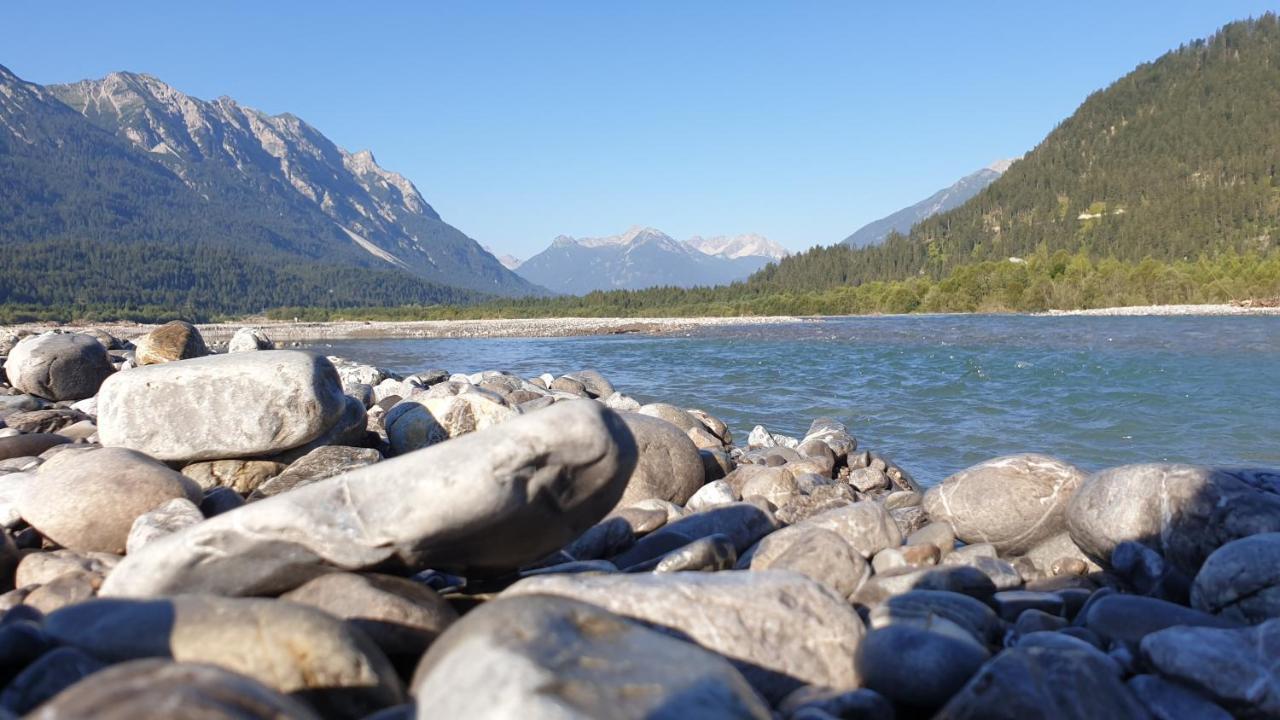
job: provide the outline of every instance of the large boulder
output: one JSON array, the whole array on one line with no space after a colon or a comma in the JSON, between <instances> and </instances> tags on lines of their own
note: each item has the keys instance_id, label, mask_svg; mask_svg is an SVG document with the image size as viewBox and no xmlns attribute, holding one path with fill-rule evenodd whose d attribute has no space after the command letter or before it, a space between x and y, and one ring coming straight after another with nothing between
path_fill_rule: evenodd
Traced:
<instances>
[{"instance_id":1,"label":"large boulder","mask_svg":"<svg viewBox=\"0 0 1280 720\"><path fill-rule=\"evenodd\" d=\"M552 595L583 601L663 629L690 640L733 661L749 682L769 700L776 703L803 683L836 688L855 688L859 682L853 659L864 634L863 622L845 600L823 585L790 571L759 571L692 572L657 574L542 576L526 578L509 587L501 596Z\"/></svg>"},{"instance_id":2,"label":"large boulder","mask_svg":"<svg viewBox=\"0 0 1280 720\"><path fill-rule=\"evenodd\" d=\"M162 659L146 659L121 663L97 672L60 693L29 716L35 720L80 720L91 717L97 720L170 720L175 717L175 708L181 708L182 717L204 720L318 720L318 715L305 703L282 694L251 678L211 665L192 663L177 663Z\"/></svg>"},{"instance_id":3,"label":"large boulder","mask_svg":"<svg viewBox=\"0 0 1280 720\"><path fill-rule=\"evenodd\" d=\"M135 340L135 361L138 366L158 364L207 356L209 352L198 329L188 322L176 320L160 326L149 333Z\"/></svg>"},{"instance_id":4,"label":"large boulder","mask_svg":"<svg viewBox=\"0 0 1280 720\"><path fill-rule=\"evenodd\" d=\"M1229 629L1177 626L1149 635L1143 639L1140 648L1143 661L1166 678L1200 691L1241 718L1280 718L1280 627L1280 618L1247 628Z\"/></svg>"},{"instance_id":5,"label":"large boulder","mask_svg":"<svg viewBox=\"0 0 1280 720\"><path fill-rule=\"evenodd\" d=\"M636 413L624 413L623 418L635 438L639 453L639 462L633 473L619 505L628 506L644 500L659 499L682 505L704 484L705 474L702 460L697 448L684 431L666 420Z\"/></svg>"},{"instance_id":6,"label":"large boulder","mask_svg":"<svg viewBox=\"0 0 1280 720\"><path fill-rule=\"evenodd\" d=\"M619 416L592 401L569 401L493 428L253 503L154 542L116 567L102 588L103 595L145 596L204 591L231 595L268 594L287 591L333 568L355 570L390 564L482 575L508 572L561 548L607 514L616 505L636 460L634 440Z\"/></svg>"},{"instance_id":7,"label":"large boulder","mask_svg":"<svg viewBox=\"0 0 1280 720\"><path fill-rule=\"evenodd\" d=\"M1051 457L1034 454L1023 454L992 459L966 469L947 478L940 484L929 489L924 496L924 507L931 520L949 523L958 538L966 543L992 543L1000 553L1019 554L1027 552L1041 542L1066 529L1066 503L1087 476L1076 467Z\"/></svg>"},{"instance_id":8,"label":"large boulder","mask_svg":"<svg viewBox=\"0 0 1280 720\"><path fill-rule=\"evenodd\" d=\"M1190 596L1192 605L1199 609L1240 623L1257 624L1273 618L1280 618L1280 533L1262 533L1230 542L1210 554L1193 581Z\"/></svg>"},{"instance_id":9,"label":"large boulder","mask_svg":"<svg viewBox=\"0 0 1280 720\"><path fill-rule=\"evenodd\" d=\"M91 397L97 393L104 380L115 371L103 345L90 336L78 334L45 334L26 338L14 347L4 364L4 371L11 385L25 393L56 401L75 400Z\"/></svg>"},{"instance_id":10,"label":"large boulder","mask_svg":"<svg viewBox=\"0 0 1280 720\"><path fill-rule=\"evenodd\" d=\"M1193 577L1207 557L1221 546L1239 538L1260 533L1280 531L1280 475L1268 470L1229 470L1178 464L1143 464L1114 467L1089 477L1073 496L1066 514L1072 540L1095 561L1107 566L1116 547L1126 541L1141 542L1162 555L1167 563Z\"/></svg>"},{"instance_id":11,"label":"large boulder","mask_svg":"<svg viewBox=\"0 0 1280 720\"><path fill-rule=\"evenodd\" d=\"M274 345L261 328L253 327L242 327L235 332L228 343L227 352L231 353L272 349Z\"/></svg>"},{"instance_id":12,"label":"large boulder","mask_svg":"<svg viewBox=\"0 0 1280 720\"><path fill-rule=\"evenodd\" d=\"M82 552L123 553L135 519L174 499L183 499L199 502L201 495L194 483L180 474L138 452L121 448L103 448L62 454L42 465L36 473L35 481L26 485L18 500L18 513L42 534L63 547Z\"/></svg>"},{"instance_id":13,"label":"large boulder","mask_svg":"<svg viewBox=\"0 0 1280 720\"><path fill-rule=\"evenodd\" d=\"M1145 707L1124 684L1115 662L1104 654L1080 643L1080 647L1017 647L1006 650L989 662L934 716L934 720L1022 720L1029 717L1047 720L1078 720L1101 718L1144 720L1150 717Z\"/></svg>"},{"instance_id":14,"label":"large boulder","mask_svg":"<svg viewBox=\"0 0 1280 720\"><path fill-rule=\"evenodd\" d=\"M279 600L230 598L196 595L184 595L161 600L93 600L58 610L47 617L43 630L54 640L111 663L146 658L169 658L181 662L208 663L258 680L275 690L322 703L330 716L357 717L403 701L403 688L388 659L365 635L328 614L314 608Z\"/></svg>"},{"instance_id":15,"label":"large boulder","mask_svg":"<svg viewBox=\"0 0 1280 720\"><path fill-rule=\"evenodd\" d=\"M129 447L165 461L190 461L236 458L279 453L317 439L336 423L344 409L345 397L333 366L324 358L300 351L262 351L209 357L136 369L116 374L103 384L99 397L98 431L103 445Z\"/></svg>"},{"instance_id":16,"label":"large boulder","mask_svg":"<svg viewBox=\"0 0 1280 720\"><path fill-rule=\"evenodd\" d=\"M517 596L487 602L449 629L423 658L414 677L413 692L419 708L418 717L563 719L688 717L709 718L771 718L770 711L734 667L723 658L696 646L654 631L589 604L559 597Z\"/></svg>"}]
</instances>

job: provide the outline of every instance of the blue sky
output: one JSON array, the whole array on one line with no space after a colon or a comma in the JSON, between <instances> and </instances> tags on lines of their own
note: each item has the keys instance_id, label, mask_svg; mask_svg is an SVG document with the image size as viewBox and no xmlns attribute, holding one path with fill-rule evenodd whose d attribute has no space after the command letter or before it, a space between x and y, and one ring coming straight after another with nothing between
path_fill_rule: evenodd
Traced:
<instances>
[{"instance_id":1,"label":"blue sky","mask_svg":"<svg viewBox=\"0 0 1280 720\"><path fill-rule=\"evenodd\" d=\"M7 1L0 11L0 62L27 80L43 83L74 81L122 69L150 73L199 98L227 95L270 113L293 112L349 150L372 149L380 164L408 176L445 219L494 249L527 258L559 235L606 235L643 223L679 237L760 232L793 249L838 241L861 225L919 199L998 158L1016 156L1031 148L1088 95L1141 63L1232 20L1280 8L1277 1L1043 2L569 2L345 3L268 1L199 3Z\"/></svg>"}]
</instances>

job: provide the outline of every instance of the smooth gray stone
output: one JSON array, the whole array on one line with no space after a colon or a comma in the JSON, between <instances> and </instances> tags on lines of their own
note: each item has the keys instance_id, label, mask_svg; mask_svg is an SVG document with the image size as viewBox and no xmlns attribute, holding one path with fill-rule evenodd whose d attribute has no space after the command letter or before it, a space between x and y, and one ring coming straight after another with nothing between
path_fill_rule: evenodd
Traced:
<instances>
[{"instance_id":1,"label":"smooth gray stone","mask_svg":"<svg viewBox=\"0 0 1280 720\"><path fill-rule=\"evenodd\" d=\"M25 434L6 437L0 437L0 461L15 458L37 456L53 446L72 442L70 438L52 433L38 433L36 434Z\"/></svg>"},{"instance_id":2,"label":"smooth gray stone","mask_svg":"<svg viewBox=\"0 0 1280 720\"><path fill-rule=\"evenodd\" d=\"M318 715L305 703L282 694L251 678L209 664L177 663L159 659L147 659L122 663L105 669L68 688L29 716L33 720L174 720L176 708L181 708L181 717L205 720L318 720Z\"/></svg>"},{"instance_id":3,"label":"smooth gray stone","mask_svg":"<svg viewBox=\"0 0 1280 720\"><path fill-rule=\"evenodd\" d=\"M737 558L737 553L733 542L728 536L717 533L696 540L681 548L666 554L652 563L652 571L658 573L690 571L712 572L732 569ZM627 571L635 571L632 567Z\"/></svg>"},{"instance_id":4,"label":"smooth gray stone","mask_svg":"<svg viewBox=\"0 0 1280 720\"><path fill-rule=\"evenodd\" d=\"M1016 638L1016 646L1025 648L1036 647L1051 650L1084 651L1092 651L1112 662L1114 673L1119 677L1123 674L1119 665L1115 663L1114 659L1103 653L1100 645L1103 641L1095 635L1081 628L1069 628L1063 631L1041 631L1031 632ZM1082 636L1081 632L1090 634Z\"/></svg>"},{"instance_id":5,"label":"smooth gray stone","mask_svg":"<svg viewBox=\"0 0 1280 720\"><path fill-rule=\"evenodd\" d=\"M931 544L938 548L943 558L955 549L956 536L954 530L946 522L933 522L912 533L905 539L904 544L908 546L926 544Z\"/></svg>"},{"instance_id":6,"label":"smooth gray stone","mask_svg":"<svg viewBox=\"0 0 1280 720\"><path fill-rule=\"evenodd\" d=\"M875 575L862 585L852 598L857 602L868 607L874 607L896 596L915 590L936 590L954 592L985 600L989 599L997 591L989 578L979 570L967 566L910 568L910 566Z\"/></svg>"},{"instance_id":7,"label":"smooth gray stone","mask_svg":"<svg viewBox=\"0 0 1280 720\"><path fill-rule=\"evenodd\" d=\"M637 541L631 548L612 560L620 567L629 568L665 554L701 538L720 533L729 538L736 552L744 551L776 529L776 523L768 513L749 503L738 502L695 513L670 523Z\"/></svg>"},{"instance_id":8,"label":"smooth gray stone","mask_svg":"<svg viewBox=\"0 0 1280 720\"><path fill-rule=\"evenodd\" d=\"M985 645L993 645L998 643L1004 631L1004 625L994 611L983 602L967 595L942 590L914 590L893 597L870 611L869 620L871 628L882 628L898 623L918 624L930 622L935 617L945 619L968 631L975 640Z\"/></svg>"},{"instance_id":9,"label":"smooth gray stone","mask_svg":"<svg viewBox=\"0 0 1280 720\"><path fill-rule=\"evenodd\" d=\"M18 498L17 507L19 514L42 534L62 546L76 551L124 553L135 519L173 499L200 500L201 494L194 482L142 453L122 448L100 448L61 455L43 464Z\"/></svg>"},{"instance_id":10,"label":"smooth gray stone","mask_svg":"<svg viewBox=\"0 0 1280 720\"><path fill-rule=\"evenodd\" d=\"M66 400L77 400L94 396L106 378L115 372L104 347L94 338L83 334L58 333L27 337L19 342L9 354L4 364L4 370L11 385L25 393L57 401Z\"/></svg>"},{"instance_id":11,"label":"smooth gray stone","mask_svg":"<svg viewBox=\"0 0 1280 720\"><path fill-rule=\"evenodd\" d=\"M1071 496L1087 476L1076 467L1051 457L1034 454L1021 454L991 459L952 475L925 493L923 506L931 519L948 523L961 541L968 543L991 543L1002 553L1021 554L1066 528L1066 506Z\"/></svg>"},{"instance_id":12,"label":"smooth gray stone","mask_svg":"<svg viewBox=\"0 0 1280 720\"><path fill-rule=\"evenodd\" d=\"M1054 593L1012 590L997 592L991 597L991 604L1001 618L1007 621L1014 622L1024 612L1028 610L1038 610L1056 616L1061 616L1064 608L1064 601L1062 597Z\"/></svg>"},{"instance_id":13,"label":"smooth gray stone","mask_svg":"<svg viewBox=\"0 0 1280 720\"><path fill-rule=\"evenodd\" d=\"M805 529L804 534L797 536L788 549L775 557L770 558L756 557L751 564L751 570L777 569L795 572L824 584L843 597L849 596L870 574L867 561L855 552L843 538L831 531L816 527Z\"/></svg>"},{"instance_id":14,"label":"smooth gray stone","mask_svg":"<svg viewBox=\"0 0 1280 720\"><path fill-rule=\"evenodd\" d=\"M339 572L323 575L283 595L281 599L317 608L347 622L368 636L396 666L410 671L425 651L458 617L457 612L431 588L406 579L387 575L344 573Z\"/></svg>"},{"instance_id":15,"label":"smooth gray stone","mask_svg":"<svg viewBox=\"0 0 1280 720\"><path fill-rule=\"evenodd\" d=\"M356 398L344 395L342 409L337 419L326 431L316 438L304 444L270 456L271 460L291 464L320 447L333 446L364 446L368 437L368 415L363 404Z\"/></svg>"},{"instance_id":16,"label":"smooth gray stone","mask_svg":"<svg viewBox=\"0 0 1280 720\"><path fill-rule=\"evenodd\" d=\"M1240 718L1280 718L1280 627L1280 620L1271 620L1256 626L1237 629L1221 629L1205 627L1172 627L1146 636L1140 645L1143 659L1164 677L1202 692Z\"/></svg>"},{"instance_id":17,"label":"smooth gray stone","mask_svg":"<svg viewBox=\"0 0 1280 720\"><path fill-rule=\"evenodd\" d=\"M804 440L820 440L830 448L834 456L838 459L846 457L857 449L857 441L844 424L830 418L822 417L814 420L805 436Z\"/></svg>"},{"instance_id":18,"label":"smooth gray stone","mask_svg":"<svg viewBox=\"0 0 1280 720\"><path fill-rule=\"evenodd\" d=\"M706 429L702 422L683 409L666 403L651 403L642 406L635 412L639 414L662 419L678 427L685 433L698 428Z\"/></svg>"},{"instance_id":19,"label":"smooth gray stone","mask_svg":"<svg viewBox=\"0 0 1280 720\"><path fill-rule=\"evenodd\" d=\"M621 413L636 442L639 460L618 506L623 508L647 499L659 499L682 505L704 484L705 476L702 458L692 440L677 426L663 419L635 413Z\"/></svg>"},{"instance_id":20,"label":"smooth gray stone","mask_svg":"<svg viewBox=\"0 0 1280 720\"><path fill-rule=\"evenodd\" d=\"M153 657L212 664L259 680L280 692L301 694L329 703L326 714L355 718L403 700L403 688L386 656L364 635L331 615L311 607L278 600L185 595L152 601L97 599L64 608L47 616L44 632L63 645L78 648L103 661L116 662Z\"/></svg>"},{"instance_id":21,"label":"smooth gray stone","mask_svg":"<svg viewBox=\"0 0 1280 720\"><path fill-rule=\"evenodd\" d=\"M1154 675L1136 675L1128 680L1127 685L1136 697L1143 702L1156 720L1231 720L1231 714L1201 694L1183 686Z\"/></svg>"},{"instance_id":22,"label":"smooth gray stone","mask_svg":"<svg viewBox=\"0 0 1280 720\"><path fill-rule=\"evenodd\" d=\"M771 718L769 709L726 659L588 604L560 597L518 596L493 600L468 613L435 643L419 665L412 684L420 718L525 718L529 720L584 718Z\"/></svg>"},{"instance_id":23,"label":"smooth gray stone","mask_svg":"<svg viewBox=\"0 0 1280 720\"><path fill-rule=\"evenodd\" d=\"M64 647L55 649L41 656L9 682L0 695L0 707L18 715L24 715L54 696L88 676L106 667L106 664L77 649Z\"/></svg>"},{"instance_id":24,"label":"smooth gray stone","mask_svg":"<svg viewBox=\"0 0 1280 720\"><path fill-rule=\"evenodd\" d=\"M932 709L943 706L991 656L985 647L968 635L943 634L905 624L892 624L870 631L859 647L857 664L864 686L881 694L898 704L924 709Z\"/></svg>"},{"instance_id":25,"label":"smooth gray stone","mask_svg":"<svg viewBox=\"0 0 1280 720\"><path fill-rule=\"evenodd\" d=\"M98 424L103 445L133 448L161 460L185 462L273 454L300 446L322 435L337 422L346 404L335 368L325 358L298 351L263 351L206 357L138 368L111 376L100 390Z\"/></svg>"},{"instance_id":26,"label":"smooth gray stone","mask_svg":"<svg viewBox=\"0 0 1280 720\"><path fill-rule=\"evenodd\" d=\"M476 575L501 574L548 555L574 539L614 507L636 462L636 449L628 429L616 414L591 401L569 401L493 428L255 502L149 544L141 553L127 557L107 578L100 595L141 597L186 592L244 595L282 593L334 568L355 570L396 563L412 569L433 568ZM257 358L271 351L243 354Z\"/></svg>"},{"instance_id":27,"label":"smooth gray stone","mask_svg":"<svg viewBox=\"0 0 1280 720\"><path fill-rule=\"evenodd\" d=\"M426 394L397 403L383 418L393 455L401 455L471 433L493 427L521 414L518 410L509 406L499 394L468 387L466 391L453 395L443 394L433 395L434 389Z\"/></svg>"},{"instance_id":28,"label":"smooth gray stone","mask_svg":"<svg viewBox=\"0 0 1280 720\"><path fill-rule=\"evenodd\" d=\"M1064 562L1080 561L1084 565L1083 572L1095 572L1103 569L1097 563L1080 549L1072 540L1069 532L1063 531L1039 543L1021 556L1031 561L1043 572L1049 575L1059 574L1055 567L1061 567Z\"/></svg>"},{"instance_id":29,"label":"smooth gray stone","mask_svg":"<svg viewBox=\"0 0 1280 720\"><path fill-rule=\"evenodd\" d=\"M1230 470L1177 464L1145 464L1115 467L1090 476L1077 491L1068 506L1067 517L1071 537L1080 548L1099 563L1108 564L1113 550L1124 541L1142 542L1164 557L1166 563L1193 577L1209 554L1228 542L1259 533L1280 531L1280 478L1274 471L1259 469Z\"/></svg>"},{"instance_id":30,"label":"smooth gray stone","mask_svg":"<svg viewBox=\"0 0 1280 720\"><path fill-rule=\"evenodd\" d=\"M797 536L805 532L805 528L818 528L832 531L845 540L851 548L865 559L869 559L882 549L900 546L902 537L895 523L881 505L869 500L826 511L768 535L758 543L748 556L739 559L739 567L750 567L758 555L762 562L771 562L773 558L790 548Z\"/></svg>"},{"instance_id":31,"label":"smooth gray stone","mask_svg":"<svg viewBox=\"0 0 1280 720\"><path fill-rule=\"evenodd\" d=\"M274 344L261 328L251 327L241 327L234 333L227 346L227 353L266 350L273 349Z\"/></svg>"},{"instance_id":32,"label":"smooth gray stone","mask_svg":"<svg viewBox=\"0 0 1280 720\"><path fill-rule=\"evenodd\" d=\"M694 513L735 502L741 499L726 480L721 479L706 483L694 493L685 504L686 509Z\"/></svg>"},{"instance_id":33,"label":"smooth gray stone","mask_svg":"<svg viewBox=\"0 0 1280 720\"><path fill-rule=\"evenodd\" d=\"M1137 643L1148 635L1175 626L1191 626L1217 628L1236 627L1236 623L1167 601L1134 595L1112 594L1089 603L1082 612L1083 625L1104 638Z\"/></svg>"},{"instance_id":34,"label":"smooth gray stone","mask_svg":"<svg viewBox=\"0 0 1280 720\"><path fill-rule=\"evenodd\" d=\"M1257 624L1280 616L1280 533L1262 533L1230 542L1212 553L1201 568L1192 585L1190 599L1194 608L1240 623Z\"/></svg>"},{"instance_id":35,"label":"smooth gray stone","mask_svg":"<svg viewBox=\"0 0 1280 720\"><path fill-rule=\"evenodd\" d=\"M1059 615L1053 614L1040 609L1028 608L1019 614L1014 624L1013 630L1017 635L1022 636L1037 632L1055 632L1066 628L1068 624L1067 620Z\"/></svg>"},{"instance_id":36,"label":"smooth gray stone","mask_svg":"<svg viewBox=\"0 0 1280 720\"><path fill-rule=\"evenodd\" d=\"M253 490L248 499L253 501L272 496L331 477L382 461L382 455L375 449L333 445L317 447L296 460L278 475L266 481Z\"/></svg>"},{"instance_id":37,"label":"smooth gray stone","mask_svg":"<svg viewBox=\"0 0 1280 720\"><path fill-rule=\"evenodd\" d=\"M589 395L595 398L607 398L615 392L614 388L604 375L593 369L586 369L575 372L567 373L565 377L575 380L582 384Z\"/></svg>"},{"instance_id":38,"label":"smooth gray stone","mask_svg":"<svg viewBox=\"0 0 1280 720\"><path fill-rule=\"evenodd\" d=\"M826 587L794 572L771 570L651 574L544 576L522 579L503 592L502 596L553 595L587 602L668 631L732 660L749 682L771 702L777 702L803 683L851 690L859 685L853 658L864 633L862 621L845 600Z\"/></svg>"},{"instance_id":39,"label":"smooth gray stone","mask_svg":"<svg viewBox=\"0 0 1280 720\"><path fill-rule=\"evenodd\" d=\"M839 690L810 686L804 686L789 694L777 708L787 720L795 720L837 718L841 720L895 720L894 707L885 697L869 689Z\"/></svg>"},{"instance_id":40,"label":"smooth gray stone","mask_svg":"<svg viewBox=\"0 0 1280 720\"><path fill-rule=\"evenodd\" d=\"M1088 720L1105 718L1144 720L1150 716L1121 680L1112 661L1096 650L1031 647L1016 647L1002 652L989 662L934 716L934 720L1024 720L1031 717L1040 720Z\"/></svg>"},{"instance_id":41,"label":"smooth gray stone","mask_svg":"<svg viewBox=\"0 0 1280 720\"><path fill-rule=\"evenodd\" d=\"M596 560L615 555L631 547L635 541L635 533L631 524L625 517L613 516L607 518L588 529L583 534L562 549L573 559L583 561Z\"/></svg>"},{"instance_id":42,"label":"smooth gray stone","mask_svg":"<svg viewBox=\"0 0 1280 720\"><path fill-rule=\"evenodd\" d=\"M202 522L205 518L199 507L186 497L173 499L137 517L131 527L126 543L126 553L130 554L138 552L147 544L157 539Z\"/></svg>"},{"instance_id":43,"label":"smooth gray stone","mask_svg":"<svg viewBox=\"0 0 1280 720\"><path fill-rule=\"evenodd\" d=\"M1134 541L1120 542L1113 550L1110 559L1110 566L1115 573L1126 581L1131 588L1141 594L1149 594L1156 590L1165 574L1166 570L1163 558L1148 546Z\"/></svg>"}]
</instances>

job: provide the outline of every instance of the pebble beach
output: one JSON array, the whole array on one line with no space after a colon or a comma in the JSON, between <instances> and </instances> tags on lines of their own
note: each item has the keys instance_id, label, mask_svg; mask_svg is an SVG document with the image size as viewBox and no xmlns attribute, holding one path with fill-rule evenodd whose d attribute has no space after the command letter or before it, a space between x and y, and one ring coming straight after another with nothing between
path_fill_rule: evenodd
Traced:
<instances>
[{"instance_id":1,"label":"pebble beach","mask_svg":"<svg viewBox=\"0 0 1280 720\"><path fill-rule=\"evenodd\" d=\"M67 333L27 327L0 333L0 612L0 717L135 718L171 702L211 718L832 718L1267 718L1280 712L1280 470L1146 462L1085 472L1066 459L1027 453L990 458L927 487L836 419L818 418L794 437L770 431L765 417L744 435L701 408L640 402L596 370L521 376L477 366L399 373L337 357L280 348L302 339L387 335L289 335L280 327L208 327L176 322L157 327L109 326ZM800 322L793 318L357 323L294 327L289 332L460 333L395 337L472 337L464 333L680 332L710 323Z\"/></svg>"}]
</instances>

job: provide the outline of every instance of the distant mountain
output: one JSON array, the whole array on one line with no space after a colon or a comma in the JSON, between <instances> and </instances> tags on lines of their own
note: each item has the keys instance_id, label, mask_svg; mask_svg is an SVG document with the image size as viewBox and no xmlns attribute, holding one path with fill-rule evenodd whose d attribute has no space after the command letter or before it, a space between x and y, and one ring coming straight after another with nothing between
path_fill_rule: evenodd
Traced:
<instances>
[{"instance_id":1,"label":"distant mountain","mask_svg":"<svg viewBox=\"0 0 1280 720\"><path fill-rule=\"evenodd\" d=\"M486 245L484 249L491 254L495 256L500 263L509 270L515 271L522 263L520 259L508 254L498 255L496 251L491 247Z\"/></svg>"},{"instance_id":2,"label":"distant mountain","mask_svg":"<svg viewBox=\"0 0 1280 720\"><path fill-rule=\"evenodd\" d=\"M998 161L963 178L923 200L865 225L843 240L843 244L853 247L860 247L881 242L893 232L907 234L915 224L934 215L959 207L1001 176L1016 159L1007 159Z\"/></svg>"},{"instance_id":3,"label":"distant mountain","mask_svg":"<svg viewBox=\"0 0 1280 720\"><path fill-rule=\"evenodd\" d=\"M765 257L777 260L787 256L789 252L780 245L761 235L755 233L735 236L719 236L707 238L695 236L686 241L690 246L706 254L722 256L731 259L750 257Z\"/></svg>"},{"instance_id":4,"label":"distant mountain","mask_svg":"<svg viewBox=\"0 0 1280 720\"><path fill-rule=\"evenodd\" d=\"M620 235L592 238L557 237L549 248L523 262L516 271L528 281L562 294L582 294L596 290L637 289L660 286L692 287L726 284L744 278L787 252L779 246L760 236L743 236L736 238L696 238L689 242L680 242L655 229L637 226ZM712 249L714 253L706 252L698 247Z\"/></svg>"},{"instance_id":5,"label":"distant mountain","mask_svg":"<svg viewBox=\"0 0 1280 720\"><path fill-rule=\"evenodd\" d=\"M1248 273L1250 258L1280 250L1280 69L1280 18L1269 12L1258 19L1230 23L1206 40L1195 40L1137 68L1089 97L1036 147L966 204L920 221L905 235L894 235L881 244L856 249L842 244L791 256L752 278L752 288L809 289L927 276L938 279L975 263L1036 255L1061 259L1078 252L1125 262L1172 261L1229 254L1242 254L1242 272ZM1219 280L1231 288L1232 277Z\"/></svg>"},{"instance_id":6,"label":"distant mountain","mask_svg":"<svg viewBox=\"0 0 1280 720\"><path fill-rule=\"evenodd\" d=\"M489 294L516 295L540 292L441 219L407 179L380 168L370 152L346 153L304 122L290 115L269 116L224 98L211 102L194 99L150 76L116 72L101 80L46 87L25 82L0 66L0 248L0 302L190 308L203 312L250 312L279 305L348 305L459 302Z\"/></svg>"}]
</instances>

